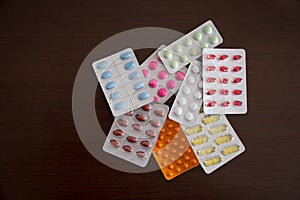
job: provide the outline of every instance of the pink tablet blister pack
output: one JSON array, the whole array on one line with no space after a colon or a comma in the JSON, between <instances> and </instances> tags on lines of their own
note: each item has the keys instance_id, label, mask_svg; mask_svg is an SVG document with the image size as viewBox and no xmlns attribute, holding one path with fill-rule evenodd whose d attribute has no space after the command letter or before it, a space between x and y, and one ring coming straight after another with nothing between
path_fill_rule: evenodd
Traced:
<instances>
[{"instance_id":1,"label":"pink tablet blister pack","mask_svg":"<svg viewBox=\"0 0 300 200\"><path fill-rule=\"evenodd\" d=\"M247 102L246 79L246 55L244 49L211 49L207 48L203 50L203 85L204 93L203 91L204 111L207 114L245 114L247 111Z\"/></svg>"},{"instance_id":2,"label":"pink tablet blister pack","mask_svg":"<svg viewBox=\"0 0 300 200\"><path fill-rule=\"evenodd\" d=\"M173 104L169 114L169 118L183 125L190 126L194 124L194 122L197 118L200 109L202 105L202 84L203 84L201 75L202 69L200 61L194 61L190 65L188 69L184 80L179 90L175 100Z\"/></svg>"},{"instance_id":3,"label":"pink tablet blister pack","mask_svg":"<svg viewBox=\"0 0 300 200\"><path fill-rule=\"evenodd\" d=\"M207 48L207 47L212 48L217 46L223 42L223 40L220 34L216 28L212 21L209 20L192 31L175 41L163 49L158 53L167 70L171 73L174 73L185 66L198 58L202 55L202 49Z\"/></svg>"},{"instance_id":4,"label":"pink tablet blister pack","mask_svg":"<svg viewBox=\"0 0 300 200\"><path fill-rule=\"evenodd\" d=\"M153 96L150 95L150 90L146 83L141 70L140 66L132 49L128 48L117 53L102 59L96 61L92 63L93 68L109 105L112 112L114 116L119 116L125 113L135 109L141 106L149 103L153 101Z\"/></svg>"},{"instance_id":5,"label":"pink tablet blister pack","mask_svg":"<svg viewBox=\"0 0 300 200\"><path fill-rule=\"evenodd\" d=\"M141 64L142 71L147 83L150 88L150 92L153 96L154 97L154 101L163 103L167 101L173 94L177 92L184 78L186 70L188 70L184 67L179 71L174 74L170 74L166 69L162 62L161 61L157 53L163 48L166 46L162 45L151 55Z\"/></svg>"},{"instance_id":6,"label":"pink tablet blister pack","mask_svg":"<svg viewBox=\"0 0 300 200\"><path fill-rule=\"evenodd\" d=\"M128 161L142 167L146 166L151 156L152 150L155 145L158 136L165 122L169 109L167 105L160 103L152 102L151 104L147 104L135 110L115 118L109 133L103 146L103 150L118 157Z\"/></svg>"}]
</instances>

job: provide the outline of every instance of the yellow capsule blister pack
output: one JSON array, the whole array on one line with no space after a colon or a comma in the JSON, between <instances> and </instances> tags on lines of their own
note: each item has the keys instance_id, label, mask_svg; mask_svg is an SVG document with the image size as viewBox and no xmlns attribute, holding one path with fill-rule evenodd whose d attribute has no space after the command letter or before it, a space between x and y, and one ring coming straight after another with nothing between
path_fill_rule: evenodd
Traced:
<instances>
[{"instance_id":1,"label":"yellow capsule blister pack","mask_svg":"<svg viewBox=\"0 0 300 200\"><path fill-rule=\"evenodd\" d=\"M199 113L199 116L195 125L191 127L186 127L182 126L183 129L202 167L207 174L212 172L231 160L232 159L240 154L246 150L244 146L231 125L227 119L225 115L219 114L207 115L203 113Z\"/></svg>"},{"instance_id":2,"label":"yellow capsule blister pack","mask_svg":"<svg viewBox=\"0 0 300 200\"><path fill-rule=\"evenodd\" d=\"M167 118L163 128L162 128L159 136L155 146L153 150L153 154L158 164L159 165L164 176L168 181L183 173L199 165L198 160L196 156L180 126L180 124L174 121Z\"/></svg>"}]
</instances>

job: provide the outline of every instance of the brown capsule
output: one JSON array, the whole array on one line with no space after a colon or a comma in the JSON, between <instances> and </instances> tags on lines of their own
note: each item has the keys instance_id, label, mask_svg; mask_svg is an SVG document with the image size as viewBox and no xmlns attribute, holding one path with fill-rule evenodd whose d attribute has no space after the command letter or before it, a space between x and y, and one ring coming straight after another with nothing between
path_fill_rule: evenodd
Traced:
<instances>
[{"instance_id":1,"label":"brown capsule","mask_svg":"<svg viewBox=\"0 0 300 200\"><path fill-rule=\"evenodd\" d=\"M140 142L141 145L145 147L151 147L151 143L149 141L145 140L144 140Z\"/></svg>"},{"instance_id":2,"label":"brown capsule","mask_svg":"<svg viewBox=\"0 0 300 200\"><path fill-rule=\"evenodd\" d=\"M155 132L152 130L147 130L146 129L145 134L150 137L155 137L156 136L156 132Z\"/></svg>"},{"instance_id":3,"label":"brown capsule","mask_svg":"<svg viewBox=\"0 0 300 200\"><path fill-rule=\"evenodd\" d=\"M127 140L132 143L133 143L137 142L138 138L134 136L127 136Z\"/></svg>"},{"instance_id":4,"label":"brown capsule","mask_svg":"<svg viewBox=\"0 0 300 200\"><path fill-rule=\"evenodd\" d=\"M123 148L124 151L128 152L132 152L133 150L133 148L132 147L128 145L124 145Z\"/></svg>"},{"instance_id":5,"label":"brown capsule","mask_svg":"<svg viewBox=\"0 0 300 200\"><path fill-rule=\"evenodd\" d=\"M139 113L135 115L136 119L139 121L143 122L147 120L147 116L142 114L139 114Z\"/></svg>"},{"instance_id":6,"label":"brown capsule","mask_svg":"<svg viewBox=\"0 0 300 200\"><path fill-rule=\"evenodd\" d=\"M160 125L160 121L156 120L150 120L150 124L154 127L159 127Z\"/></svg>"},{"instance_id":7,"label":"brown capsule","mask_svg":"<svg viewBox=\"0 0 300 200\"><path fill-rule=\"evenodd\" d=\"M134 113L134 111L130 111L125 114L127 116L132 116Z\"/></svg>"},{"instance_id":8,"label":"brown capsule","mask_svg":"<svg viewBox=\"0 0 300 200\"><path fill-rule=\"evenodd\" d=\"M163 117L165 114L163 110L154 110L154 114L160 117Z\"/></svg>"},{"instance_id":9,"label":"brown capsule","mask_svg":"<svg viewBox=\"0 0 300 200\"><path fill-rule=\"evenodd\" d=\"M141 151L137 151L136 154L139 158L145 158L147 155L145 152Z\"/></svg>"},{"instance_id":10,"label":"brown capsule","mask_svg":"<svg viewBox=\"0 0 300 200\"><path fill-rule=\"evenodd\" d=\"M111 145L116 148L120 146L120 144L117 140L111 139L110 142Z\"/></svg>"},{"instance_id":11,"label":"brown capsule","mask_svg":"<svg viewBox=\"0 0 300 200\"><path fill-rule=\"evenodd\" d=\"M153 107L149 104L147 104L141 107L144 111L148 111Z\"/></svg>"},{"instance_id":12,"label":"brown capsule","mask_svg":"<svg viewBox=\"0 0 300 200\"><path fill-rule=\"evenodd\" d=\"M141 131L143 128L141 125L137 124L132 124L132 128L137 131Z\"/></svg>"},{"instance_id":13,"label":"brown capsule","mask_svg":"<svg viewBox=\"0 0 300 200\"><path fill-rule=\"evenodd\" d=\"M129 122L126 120L121 118L117 120L117 123L121 126L125 127L128 126Z\"/></svg>"},{"instance_id":14,"label":"brown capsule","mask_svg":"<svg viewBox=\"0 0 300 200\"><path fill-rule=\"evenodd\" d=\"M124 134L124 132L120 129L115 129L117 130L113 130L113 134L116 136L123 136Z\"/></svg>"}]
</instances>

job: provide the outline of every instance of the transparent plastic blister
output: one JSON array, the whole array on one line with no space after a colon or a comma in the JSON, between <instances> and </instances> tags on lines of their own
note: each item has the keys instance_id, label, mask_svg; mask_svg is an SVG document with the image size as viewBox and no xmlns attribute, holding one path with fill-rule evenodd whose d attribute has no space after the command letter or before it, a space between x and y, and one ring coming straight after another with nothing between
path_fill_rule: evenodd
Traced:
<instances>
[{"instance_id":1,"label":"transparent plastic blister","mask_svg":"<svg viewBox=\"0 0 300 200\"><path fill-rule=\"evenodd\" d=\"M185 66L198 58L202 55L202 49L207 48L212 48L217 46L223 42L223 40L220 34L211 20L209 20L192 31L180 38L161 50L158 54L160 57L166 68L170 73L174 73Z\"/></svg>"},{"instance_id":2,"label":"transparent plastic blister","mask_svg":"<svg viewBox=\"0 0 300 200\"><path fill-rule=\"evenodd\" d=\"M247 101L246 78L246 55L244 49L211 49L207 48L203 50L203 91L204 112L207 114L245 114L247 111Z\"/></svg>"},{"instance_id":3,"label":"transparent plastic blister","mask_svg":"<svg viewBox=\"0 0 300 200\"><path fill-rule=\"evenodd\" d=\"M115 118L112 126L104 144L103 150L118 157L128 161L142 167L146 166L149 160L151 153L156 142L158 136L165 122L169 109L167 105L161 103L157 103L153 102L153 103L145 105L135 110Z\"/></svg>"},{"instance_id":4,"label":"transparent plastic blister","mask_svg":"<svg viewBox=\"0 0 300 200\"><path fill-rule=\"evenodd\" d=\"M117 53L102 59L96 61L92 63L93 68L103 91L107 101L114 116L119 116L131 110L133 110L141 106L149 103L153 101L153 96L151 96L149 88L145 82L140 66L132 49L128 48Z\"/></svg>"},{"instance_id":5,"label":"transparent plastic blister","mask_svg":"<svg viewBox=\"0 0 300 200\"><path fill-rule=\"evenodd\" d=\"M217 114L209 115L202 113L200 113L196 124L192 126L182 126L183 129L202 167L207 174L211 173L240 154L245 151L245 147L239 138L231 125L224 114Z\"/></svg>"}]
</instances>

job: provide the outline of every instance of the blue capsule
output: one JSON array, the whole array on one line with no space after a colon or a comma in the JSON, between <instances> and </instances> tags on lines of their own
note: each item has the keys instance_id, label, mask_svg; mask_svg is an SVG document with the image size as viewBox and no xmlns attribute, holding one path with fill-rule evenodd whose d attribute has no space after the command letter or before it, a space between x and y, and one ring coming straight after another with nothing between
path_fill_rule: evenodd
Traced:
<instances>
[{"instance_id":1,"label":"blue capsule","mask_svg":"<svg viewBox=\"0 0 300 200\"><path fill-rule=\"evenodd\" d=\"M131 57L131 52L126 52L122 54L121 53L120 57L122 60L127 59Z\"/></svg>"},{"instance_id":2,"label":"blue capsule","mask_svg":"<svg viewBox=\"0 0 300 200\"><path fill-rule=\"evenodd\" d=\"M132 80L133 80L139 77L139 72L137 71L130 73L128 76L129 79Z\"/></svg>"},{"instance_id":3,"label":"blue capsule","mask_svg":"<svg viewBox=\"0 0 300 200\"><path fill-rule=\"evenodd\" d=\"M145 92L143 92L139 94L138 97L139 100L144 100L148 98L149 97L149 93Z\"/></svg>"},{"instance_id":4,"label":"blue capsule","mask_svg":"<svg viewBox=\"0 0 300 200\"><path fill-rule=\"evenodd\" d=\"M125 108L125 103L123 102L119 102L117 103L116 103L114 107L115 107L116 110L121 110Z\"/></svg>"},{"instance_id":5,"label":"blue capsule","mask_svg":"<svg viewBox=\"0 0 300 200\"><path fill-rule=\"evenodd\" d=\"M110 98L111 100L115 100L119 98L121 95L121 93L119 91L115 91L117 92L114 92L110 94Z\"/></svg>"},{"instance_id":6,"label":"blue capsule","mask_svg":"<svg viewBox=\"0 0 300 200\"><path fill-rule=\"evenodd\" d=\"M116 82L115 81L111 81L107 83L106 86L106 90L108 90L112 89L116 86Z\"/></svg>"},{"instance_id":7,"label":"blue capsule","mask_svg":"<svg viewBox=\"0 0 300 200\"><path fill-rule=\"evenodd\" d=\"M99 69L103 69L107 67L108 63L107 61L102 61L98 63L97 63L96 67Z\"/></svg>"},{"instance_id":8,"label":"blue capsule","mask_svg":"<svg viewBox=\"0 0 300 200\"><path fill-rule=\"evenodd\" d=\"M104 79L111 78L112 76L112 75L111 71L106 71L102 74L101 78Z\"/></svg>"},{"instance_id":9,"label":"blue capsule","mask_svg":"<svg viewBox=\"0 0 300 200\"><path fill-rule=\"evenodd\" d=\"M124 66L124 69L127 70L129 70L133 68L134 66L135 68L135 64L134 61L129 61L131 62L127 62Z\"/></svg>"},{"instance_id":10,"label":"blue capsule","mask_svg":"<svg viewBox=\"0 0 300 200\"><path fill-rule=\"evenodd\" d=\"M144 83L141 81L138 82L133 85L133 88L136 90L138 90L144 87Z\"/></svg>"}]
</instances>

